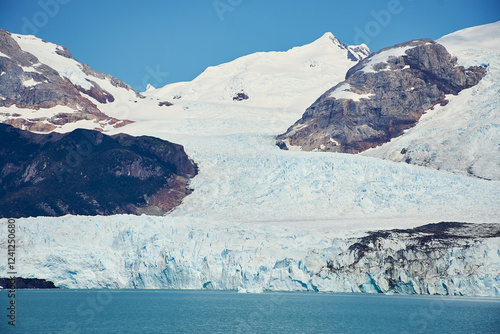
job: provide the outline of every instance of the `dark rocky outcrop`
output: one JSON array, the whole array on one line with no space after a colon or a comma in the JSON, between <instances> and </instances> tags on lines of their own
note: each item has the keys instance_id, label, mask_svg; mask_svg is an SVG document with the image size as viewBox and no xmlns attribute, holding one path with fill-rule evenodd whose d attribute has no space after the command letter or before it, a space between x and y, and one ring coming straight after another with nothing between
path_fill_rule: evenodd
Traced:
<instances>
[{"instance_id":1,"label":"dark rocky outcrop","mask_svg":"<svg viewBox=\"0 0 500 334\"><path fill-rule=\"evenodd\" d=\"M362 60L348 71L345 80L326 92L306 110L301 119L288 129L286 133L277 137L279 146L300 146L302 150L357 153L389 141L393 138L402 135L404 130L415 126L423 113L438 104L443 105L447 103L446 94L457 94L462 90L476 85L486 73L486 67L471 67L467 69L457 65L457 60L449 54L443 46L429 39L424 39L403 43L377 52Z\"/></svg>"},{"instance_id":2,"label":"dark rocky outcrop","mask_svg":"<svg viewBox=\"0 0 500 334\"><path fill-rule=\"evenodd\" d=\"M161 107L162 106L166 106L168 107L173 105L174 104L168 101L162 101L164 102L159 102L159 104L157 104Z\"/></svg>"},{"instance_id":3,"label":"dark rocky outcrop","mask_svg":"<svg viewBox=\"0 0 500 334\"><path fill-rule=\"evenodd\" d=\"M51 108L59 105L69 107L74 110L71 118L57 116L55 121L52 117L26 118L11 117L3 112L3 116L8 117L5 123L28 130L48 132L63 124L84 120L91 120L118 127L131 123L126 120L119 120L108 116L101 112L96 104L87 97L92 97L100 103L112 103L116 99L111 94L99 86L95 81L87 79L90 88L84 88L73 83L48 65L41 63L37 57L30 53L22 50L15 37L5 30L0 29L0 107L9 107L14 105L21 108L38 110L42 108ZM59 56L74 60L90 78L106 79L114 86L133 91L139 96L130 86L109 75L94 71L89 66L77 62L65 47L58 46L56 52Z\"/></svg>"},{"instance_id":4,"label":"dark rocky outcrop","mask_svg":"<svg viewBox=\"0 0 500 334\"><path fill-rule=\"evenodd\" d=\"M103 104L107 103L108 102L114 102L114 98L111 94L104 90L96 83L92 81L89 81L93 84L92 85L90 89L84 89L83 87L76 85L76 88L81 92L93 98L99 102Z\"/></svg>"},{"instance_id":5,"label":"dark rocky outcrop","mask_svg":"<svg viewBox=\"0 0 500 334\"><path fill-rule=\"evenodd\" d=\"M44 279L30 278L14 277L16 278L0 278L0 287L4 289L55 289L59 288L52 282Z\"/></svg>"},{"instance_id":6,"label":"dark rocky outcrop","mask_svg":"<svg viewBox=\"0 0 500 334\"><path fill-rule=\"evenodd\" d=\"M0 213L0 217L59 216L68 214L95 215L107 215L124 213L161 215L176 207L191 191L188 187L189 180L197 174L196 165L188 158L182 146L148 136L135 137L123 134L112 136L108 136L96 131L79 129L67 134L54 133L43 135L21 130L5 124L0 124Z\"/></svg>"},{"instance_id":7,"label":"dark rocky outcrop","mask_svg":"<svg viewBox=\"0 0 500 334\"><path fill-rule=\"evenodd\" d=\"M249 96L245 93L242 91L237 93L233 96L233 101L241 101L249 99Z\"/></svg>"}]
</instances>

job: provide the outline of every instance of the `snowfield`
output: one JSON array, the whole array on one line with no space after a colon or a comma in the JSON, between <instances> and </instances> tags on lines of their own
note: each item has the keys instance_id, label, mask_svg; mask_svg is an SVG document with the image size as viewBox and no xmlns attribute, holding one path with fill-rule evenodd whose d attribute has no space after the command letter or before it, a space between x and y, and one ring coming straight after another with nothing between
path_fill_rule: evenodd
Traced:
<instances>
[{"instance_id":1,"label":"snowfield","mask_svg":"<svg viewBox=\"0 0 500 334\"><path fill-rule=\"evenodd\" d=\"M296 121L314 100L343 79L346 71L355 63L347 59L347 50L329 33L314 43L282 53L258 53L207 70L191 82L174 84L158 89L150 88L137 102L129 96L111 104L99 106L109 116L134 120L133 124L107 132L154 136L184 145L187 153L199 166L199 174L190 182L194 192L167 217L136 216L35 218L18 219L19 276L50 279L57 285L72 288L127 288L238 289L257 292L264 290L303 290L347 292L381 292L370 283L372 278L359 273L344 279L323 273L324 266L348 248L354 238L372 230L413 227L443 221L458 221L474 223L497 223L500 216L500 183L468 176L466 171L483 178L498 180L499 107L498 103L500 60L499 51L482 49L454 50L465 62L490 65L488 75L475 87L450 98L451 102L428 113L416 127L387 144L361 155L283 151L276 146L274 138ZM470 278L446 278L447 290L439 278L415 283L414 293L428 293L500 296L500 238L493 238L459 251L450 248L450 258L461 257L456 266L480 265ZM429 168L397 162L404 147L417 159L428 162ZM233 101L234 94L242 91L249 95L249 100ZM175 105L159 107L158 103L167 100ZM6 252L4 228L0 244ZM5 263L0 263L0 270L6 271ZM445 256L435 264L450 260Z\"/></svg>"}]
</instances>

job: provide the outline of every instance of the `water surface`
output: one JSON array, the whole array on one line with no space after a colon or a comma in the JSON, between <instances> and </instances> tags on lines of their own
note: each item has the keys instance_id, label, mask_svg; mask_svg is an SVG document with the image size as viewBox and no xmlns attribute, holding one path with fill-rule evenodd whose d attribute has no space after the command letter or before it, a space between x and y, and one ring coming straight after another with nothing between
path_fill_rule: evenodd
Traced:
<instances>
[{"instance_id":1,"label":"water surface","mask_svg":"<svg viewBox=\"0 0 500 334\"><path fill-rule=\"evenodd\" d=\"M7 324L5 307L0 326L0 332L33 333L500 333L500 299L452 297L397 296L356 294L280 293L244 294L228 291L131 290L20 290L16 291L16 330ZM1 291L2 305L8 305L7 291Z\"/></svg>"}]
</instances>

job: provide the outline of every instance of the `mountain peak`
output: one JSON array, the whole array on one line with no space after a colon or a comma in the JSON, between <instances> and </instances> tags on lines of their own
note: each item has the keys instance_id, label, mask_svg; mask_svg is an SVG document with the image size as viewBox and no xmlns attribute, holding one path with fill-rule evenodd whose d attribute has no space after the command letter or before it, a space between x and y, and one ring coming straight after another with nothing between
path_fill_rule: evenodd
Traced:
<instances>
[{"instance_id":1,"label":"mountain peak","mask_svg":"<svg viewBox=\"0 0 500 334\"><path fill-rule=\"evenodd\" d=\"M314 101L305 99L304 96L318 96L328 88L342 80L346 71L361 59L365 58L369 53L368 47L358 46L348 46L340 42L331 32L327 32L311 43L280 52L259 52L241 57L230 62L210 67L191 82L165 86L155 90L147 90L148 96L164 99L173 99L181 95L184 100L210 102L224 102L233 104L238 93L243 93L249 97L242 102L247 106L276 108L276 106L288 110L297 110L298 115ZM307 89L310 93L304 94Z\"/></svg>"},{"instance_id":2,"label":"mountain peak","mask_svg":"<svg viewBox=\"0 0 500 334\"><path fill-rule=\"evenodd\" d=\"M314 43L321 44L326 43L341 47L341 49L345 49L346 47L346 45L344 44L338 39L330 32L326 32L318 39L313 42L314 45Z\"/></svg>"},{"instance_id":3,"label":"mountain peak","mask_svg":"<svg viewBox=\"0 0 500 334\"><path fill-rule=\"evenodd\" d=\"M304 150L329 151L347 153L358 153L385 143L403 134L404 130L415 126L424 112L431 109L436 105L445 106L449 101L444 97L448 94L458 95L460 91L476 85L486 74L486 67L460 67L443 46L429 39L422 39L403 43L382 50L369 56L350 69L347 73L345 81L336 85L321 96L285 134L278 137L280 147L292 145Z\"/></svg>"},{"instance_id":4,"label":"mountain peak","mask_svg":"<svg viewBox=\"0 0 500 334\"><path fill-rule=\"evenodd\" d=\"M338 41L338 39L332 34L334 33L329 32L325 32L327 33L324 33L320 39L323 39L335 41L335 40Z\"/></svg>"},{"instance_id":5,"label":"mountain peak","mask_svg":"<svg viewBox=\"0 0 500 334\"><path fill-rule=\"evenodd\" d=\"M350 45L348 46L342 42L337 38L330 32L326 32L319 38L309 45L315 45L320 46L327 45L334 48L338 48L341 50L347 50L347 57L349 60L357 62L365 58L370 55L370 51L368 47L364 44L358 45Z\"/></svg>"}]
</instances>

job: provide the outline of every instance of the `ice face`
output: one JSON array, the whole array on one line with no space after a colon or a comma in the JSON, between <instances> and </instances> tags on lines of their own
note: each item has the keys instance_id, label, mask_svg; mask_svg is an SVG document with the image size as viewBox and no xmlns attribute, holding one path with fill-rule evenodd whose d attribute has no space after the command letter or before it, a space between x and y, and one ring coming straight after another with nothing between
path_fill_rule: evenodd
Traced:
<instances>
[{"instance_id":1,"label":"ice face","mask_svg":"<svg viewBox=\"0 0 500 334\"><path fill-rule=\"evenodd\" d=\"M157 288L180 289L225 289L257 292L266 290L289 291L367 292L496 296L500 295L499 254L500 238L474 239L447 238L442 244L438 239L425 247L412 247L418 240L412 234L386 236L367 244L365 255L360 257L359 247L365 232L342 230L340 222L328 222L305 224L235 223L191 218L133 216L124 215L108 217L94 217L30 218L17 220L17 234L20 242L18 250L19 262L19 276L51 279L58 286L69 288ZM406 227L417 222L405 222Z\"/></svg>"}]
</instances>

